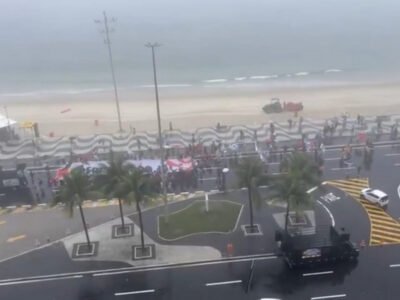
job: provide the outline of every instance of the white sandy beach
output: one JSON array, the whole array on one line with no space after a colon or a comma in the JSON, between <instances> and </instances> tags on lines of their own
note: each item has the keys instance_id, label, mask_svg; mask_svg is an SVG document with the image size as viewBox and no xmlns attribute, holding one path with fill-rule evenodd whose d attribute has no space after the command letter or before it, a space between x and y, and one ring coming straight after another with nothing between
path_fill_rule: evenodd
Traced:
<instances>
[{"instance_id":1,"label":"white sandy beach","mask_svg":"<svg viewBox=\"0 0 400 300\"><path fill-rule=\"evenodd\" d=\"M283 101L302 101L305 109L300 115L317 119L332 117L347 112L354 116L359 113L366 115L394 114L400 112L400 85L392 83L360 86L351 85L330 87L284 88L203 88L199 87L176 90L160 89L161 112L164 130L168 128L168 124L171 120L174 128L187 130L205 126L215 126L217 122L224 124L250 124L268 122L272 120L280 120L285 121L293 116L287 113L266 115L262 111L262 106L267 103L274 97L278 97ZM56 136L113 132L117 131L117 121L114 97L112 92L70 95L25 96L2 97L0 100L7 105L10 118L19 122L28 121L38 122L41 134L47 135L52 131ZM157 125L156 118L156 109L153 89L149 88L139 91L120 89L120 105L124 129L129 130L130 125L138 130L155 130ZM99 125L95 127L95 120L99 120ZM66 108L71 111L62 113Z\"/></svg>"}]
</instances>

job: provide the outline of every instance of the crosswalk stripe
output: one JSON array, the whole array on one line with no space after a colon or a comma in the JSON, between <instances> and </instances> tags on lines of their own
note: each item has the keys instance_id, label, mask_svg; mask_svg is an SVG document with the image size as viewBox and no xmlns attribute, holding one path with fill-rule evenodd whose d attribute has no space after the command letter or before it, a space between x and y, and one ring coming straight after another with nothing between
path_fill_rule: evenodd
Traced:
<instances>
[{"instance_id":1,"label":"crosswalk stripe","mask_svg":"<svg viewBox=\"0 0 400 300\"><path fill-rule=\"evenodd\" d=\"M392 238L399 239L400 241L399 232L394 232L386 230L373 229L372 232L374 236L383 236L385 238L389 237Z\"/></svg>"},{"instance_id":2,"label":"crosswalk stripe","mask_svg":"<svg viewBox=\"0 0 400 300\"><path fill-rule=\"evenodd\" d=\"M371 210L367 207L366 209L370 210L369 211L369 215L370 213L371 217L378 219L387 219L392 220L394 219L385 213L386 212L373 210L371 208Z\"/></svg>"},{"instance_id":3,"label":"crosswalk stripe","mask_svg":"<svg viewBox=\"0 0 400 300\"><path fill-rule=\"evenodd\" d=\"M393 222L393 220L380 220L378 221L379 220L375 221L373 225L376 226L374 225L388 226L388 225L392 227L399 228L400 228L400 224L398 223Z\"/></svg>"},{"instance_id":4,"label":"crosswalk stripe","mask_svg":"<svg viewBox=\"0 0 400 300\"><path fill-rule=\"evenodd\" d=\"M372 228L373 231L377 230L381 230L389 232L400 232L400 227L397 226L399 224L394 224L395 226L390 226L379 224L374 224Z\"/></svg>"},{"instance_id":5,"label":"crosswalk stripe","mask_svg":"<svg viewBox=\"0 0 400 300\"><path fill-rule=\"evenodd\" d=\"M394 241L381 239L377 238L379 239L371 239L370 245L373 246L389 245L393 244L397 244L400 242L398 241Z\"/></svg>"},{"instance_id":6,"label":"crosswalk stripe","mask_svg":"<svg viewBox=\"0 0 400 300\"><path fill-rule=\"evenodd\" d=\"M368 185L368 179L347 179L349 180L344 179L340 179L338 180L332 180L331 182L339 183L350 184L348 183L355 184L359 184L364 185L362 186Z\"/></svg>"},{"instance_id":7,"label":"crosswalk stripe","mask_svg":"<svg viewBox=\"0 0 400 300\"><path fill-rule=\"evenodd\" d=\"M368 202L364 200L359 201L363 204L363 206L367 207L369 210L373 210L386 213L387 212L384 212L382 208L376 205L372 204L371 204Z\"/></svg>"},{"instance_id":8,"label":"crosswalk stripe","mask_svg":"<svg viewBox=\"0 0 400 300\"><path fill-rule=\"evenodd\" d=\"M386 235L374 235L374 240L377 240L385 242L385 241L387 242L396 243L400 243L400 238L393 238ZM383 244L385 243L381 243L379 244Z\"/></svg>"},{"instance_id":9,"label":"crosswalk stripe","mask_svg":"<svg viewBox=\"0 0 400 300\"><path fill-rule=\"evenodd\" d=\"M348 189L352 189L360 191L361 189L365 188L365 185L363 184L351 184L351 185L339 182L337 182L333 181L332 183L336 186L342 187Z\"/></svg>"},{"instance_id":10,"label":"crosswalk stripe","mask_svg":"<svg viewBox=\"0 0 400 300\"><path fill-rule=\"evenodd\" d=\"M399 244L400 242L400 223L381 208L365 200L360 199L360 193L362 189L369 187L369 179L349 179L347 180L337 180L327 181L327 183L341 190L351 196L361 204L366 211L370 221L371 226L370 231L370 245Z\"/></svg>"}]
</instances>

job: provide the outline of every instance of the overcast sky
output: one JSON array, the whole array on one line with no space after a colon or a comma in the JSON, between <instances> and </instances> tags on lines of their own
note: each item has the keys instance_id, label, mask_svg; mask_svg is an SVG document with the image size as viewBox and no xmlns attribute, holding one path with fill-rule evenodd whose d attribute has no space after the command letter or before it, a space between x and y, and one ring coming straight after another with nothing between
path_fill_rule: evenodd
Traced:
<instances>
[{"instance_id":1,"label":"overcast sky","mask_svg":"<svg viewBox=\"0 0 400 300\"><path fill-rule=\"evenodd\" d=\"M195 66L193 62L212 65L221 61L228 65L238 59L242 54L253 59L255 64L265 55L273 61L286 55L288 59L309 60L303 54L317 49L321 60L328 60L330 53L337 52L345 62L364 55L358 50L362 48L366 56L376 55L388 60L396 58L399 52L400 1L396 0L231 0L89 0L1 0L0 19L0 66L4 69L34 69L44 65L48 68L73 67L79 65L103 68L105 51L98 25L92 20L101 18L103 10L118 19L112 38L116 62L121 68L128 67L143 68L148 66L148 53L142 45L148 41L159 41L167 47L160 52L160 59L166 67L182 68Z\"/></svg>"}]
</instances>

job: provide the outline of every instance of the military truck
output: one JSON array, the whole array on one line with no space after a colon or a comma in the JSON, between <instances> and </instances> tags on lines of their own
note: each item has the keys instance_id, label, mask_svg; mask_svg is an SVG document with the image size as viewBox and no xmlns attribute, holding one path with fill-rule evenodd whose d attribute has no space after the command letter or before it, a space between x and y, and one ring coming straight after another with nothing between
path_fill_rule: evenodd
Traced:
<instances>
[{"instance_id":1,"label":"military truck","mask_svg":"<svg viewBox=\"0 0 400 300\"><path fill-rule=\"evenodd\" d=\"M310 267L341 262L347 262L356 261L359 255L359 249L350 240L350 235L343 230L339 233L334 227L330 226L328 227L325 226L321 227L317 227L314 234L310 234L306 235L302 234L290 234L283 231L277 231L275 237L275 238L278 243L280 253L285 260L289 268Z\"/></svg>"}]
</instances>

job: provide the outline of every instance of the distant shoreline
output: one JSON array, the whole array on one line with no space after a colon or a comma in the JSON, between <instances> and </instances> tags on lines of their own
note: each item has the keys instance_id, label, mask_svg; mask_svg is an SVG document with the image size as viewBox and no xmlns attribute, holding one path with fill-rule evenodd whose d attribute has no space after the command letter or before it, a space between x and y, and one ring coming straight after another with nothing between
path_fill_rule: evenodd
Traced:
<instances>
[{"instance_id":1,"label":"distant shoreline","mask_svg":"<svg viewBox=\"0 0 400 300\"><path fill-rule=\"evenodd\" d=\"M223 124L257 124L272 121L286 121L294 115L286 113L265 115L262 111L262 106L270 102L270 98L277 97L284 101L303 102L304 110L300 115L317 119L323 119L340 115L346 111L354 116L359 113L365 115L393 114L400 113L400 84L395 83L373 84L344 85L317 87L285 87L273 88L266 86L261 86L257 88L206 88L160 89L161 116L163 121L163 128L168 128L171 121L174 128L187 129L192 129L205 126L214 126L219 122ZM57 136L68 135L117 132L117 124L115 102L112 90L104 92L96 92L92 93L36 97L20 100L16 98L0 102L6 104L10 118L19 122L28 121L38 122L41 134L46 135L52 132ZM126 131L131 127L140 130L156 130L156 115L153 89L144 89L139 92L128 89L120 89L120 101L122 121ZM99 125L95 127L95 119Z\"/></svg>"}]
</instances>

